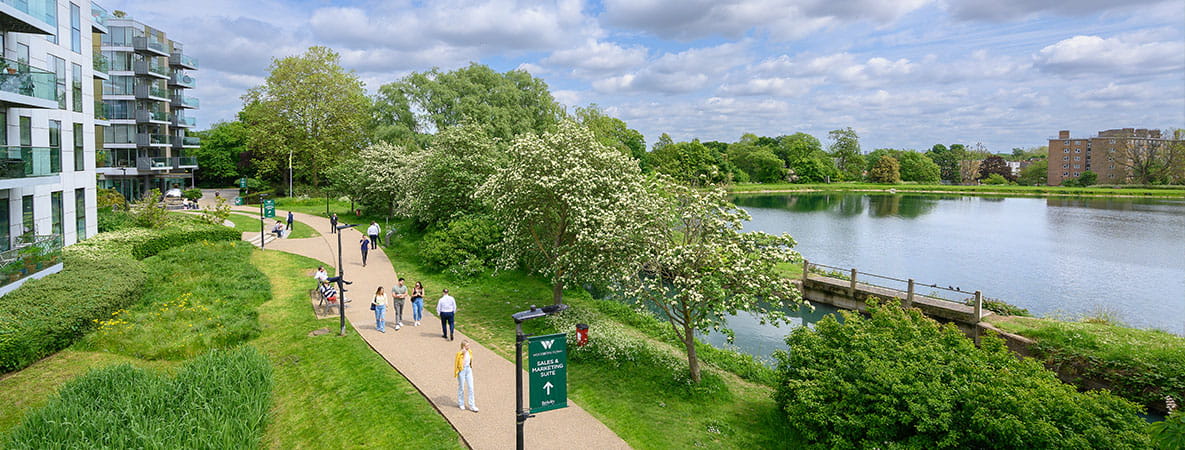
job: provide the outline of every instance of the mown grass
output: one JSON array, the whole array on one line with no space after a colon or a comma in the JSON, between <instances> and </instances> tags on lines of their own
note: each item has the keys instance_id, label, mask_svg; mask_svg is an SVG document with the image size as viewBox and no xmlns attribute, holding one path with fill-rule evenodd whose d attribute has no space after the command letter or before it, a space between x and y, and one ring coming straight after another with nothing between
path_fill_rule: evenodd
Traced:
<instances>
[{"instance_id":1,"label":"mown grass","mask_svg":"<svg viewBox=\"0 0 1185 450\"><path fill-rule=\"evenodd\" d=\"M254 216L237 213L231 213L227 219L235 224L235 230L243 232L260 232L260 221L258 215ZM315 237L322 235L304 222L294 221L292 232L287 238L292 239ZM264 232L270 233L272 225L275 223L275 219L267 219L264 223ZM277 216L282 221L286 221L286 218Z\"/></svg>"},{"instance_id":2,"label":"mown grass","mask_svg":"<svg viewBox=\"0 0 1185 450\"><path fill-rule=\"evenodd\" d=\"M214 351L193 359L180 367L175 376L122 363L96 369L70 381L42 408L30 414L7 437L6 448L92 448L97 445L110 448L247 448L260 446L272 392L272 368L266 357L253 347L245 346L230 350Z\"/></svg>"},{"instance_id":3,"label":"mown grass","mask_svg":"<svg viewBox=\"0 0 1185 450\"><path fill-rule=\"evenodd\" d=\"M705 371L705 381L698 387L672 380L682 379L668 368L627 362L617 366L595 361L569 360L569 396L635 448L741 448L745 447L770 448L793 446L795 438L789 435L782 416L773 400L773 389L769 386L746 381L733 374L709 366ZM539 279L516 271L482 275L472 280L459 280L427 270L420 262L417 247L420 237L416 232L402 233L386 251L397 273L412 283L422 281L428 296L425 307L432 311L443 287L447 287L458 302L457 328L511 361L514 356L514 323L509 315L536 305L551 304L551 288ZM599 304L606 302L592 299L585 290L565 291L565 303L600 316L602 320L615 321L610 315L600 311ZM654 350L683 358L681 350L626 324L634 335L641 336ZM544 321L531 321L524 326L528 333L552 332ZM673 370L687 370L685 364Z\"/></svg>"},{"instance_id":4,"label":"mown grass","mask_svg":"<svg viewBox=\"0 0 1185 450\"><path fill-rule=\"evenodd\" d=\"M147 260L153 267L155 281L146 286L145 301L115 317L131 326L124 336L96 336L86 347L113 351L79 351L81 344L0 379L0 434L46 405L48 398L68 380L97 367L126 362L138 367L173 368L182 363L166 360L148 361L124 355L152 355L177 359L182 355L229 343L228 327L246 332L233 335L260 349L270 361L275 385L268 424L262 438L263 446L278 448L340 448L366 446L381 448L458 448L463 446L454 430L408 382L394 370L357 335L309 337L309 331L334 325L316 320L310 310L306 288L309 269L318 265L317 261L281 252L259 252L241 244L194 244L173 249ZM352 425L357 417L372 417L377 426L336 426L345 417ZM212 317L223 326L176 326ZM194 292L187 307L178 308L177 295ZM167 302L171 321L157 317ZM154 448L228 447L224 445L195 445Z\"/></svg>"},{"instance_id":5,"label":"mown grass","mask_svg":"<svg viewBox=\"0 0 1185 450\"><path fill-rule=\"evenodd\" d=\"M1089 187L1083 188L1052 186L1014 186L986 185L964 186L960 185L888 184L854 183L804 184L777 183L779 184L740 184L728 186L727 190L731 193L760 192L837 191L887 191L891 189L900 192L922 193L926 192L984 194L1096 196L1185 197L1185 186L1141 187L1136 186L1110 187Z\"/></svg>"}]
</instances>

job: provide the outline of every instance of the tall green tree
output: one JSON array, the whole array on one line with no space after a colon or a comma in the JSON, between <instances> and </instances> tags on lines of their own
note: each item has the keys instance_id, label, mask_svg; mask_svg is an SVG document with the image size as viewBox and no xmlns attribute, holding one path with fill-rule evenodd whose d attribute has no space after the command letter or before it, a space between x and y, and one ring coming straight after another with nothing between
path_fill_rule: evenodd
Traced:
<instances>
[{"instance_id":1,"label":"tall green tree","mask_svg":"<svg viewBox=\"0 0 1185 450\"><path fill-rule=\"evenodd\" d=\"M769 183L784 182L786 178L785 162L774 153L774 148L778 142L768 138L760 138L752 134L745 134L739 142L728 145L728 160L738 168L748 174L750 181L762 183Z\"/></svg>"},{"instance_id":2,"label":"tall green tree","mask_svg":"<svg viewBox=\"0 0 1185 450\"><path fill-rule=\"evenodd\" d=\"M201 139L201 147L188 152L197 159L200 169L195 172L195 182L202 186L212 187L228 185L241 176L239 168L240 156L246 150L248 137L247 129L241 121L217 122L210 129L192 133Z\"/></svg>"},{"instance_id":3,"label":"tall green tree","mask_svg":"<svg viewBox=\"0 0 1185 450\"><path fill-rule=\"evenodd\" d=\"M925 154L935 163L940 167L940 179L946 181L953 183L959 183L963 181L960 171L960 163L965 157L965 147L961 144L954 144L948 147L942 144L937 144Z\"/></svg>"},{"instance_id":4,"label":"tall green tree","mask_svg":"<svg viewBox=\"0 0 1185 450\"><path fill-rule=\"evenodd\" d=\"M879 156L877 163L869 170L868 176L869 180L875 183L894 184L901 182L900 173L900 166L896 158L887 154Z\"/></svg>"},{"instance_id":5,"label":"tall green tree","mask_svg":"<svg viewBox=\"0 0 1185 450\"><path fill-rule=\"evenodd\" d=\"M861 153L857 133L850 127L829 131L829 138L832 142L829 147L830 154L835 160L836 167L846 180L858 180L862 178L865 167L864 159Z\"/></svg>"},{"instance_id":6,"label":"tall green tree","mask_svg":"<svg viewBox=\"0 0 1185 450\"><path fill-rule=\"evenodd\" d=\"M545 277L552 283L554 303L561 304L564 286L591 282L620 280L634 268L633 264L645 241L636 238L645 228L643 218L655 211L653 189L632 158L599 143L593 133L572 121L563 121L554 132L521 134L511 145L508 161L485 182L475 195L485 200L492 215L506 227L500 247L502 268L521 266Z\"/></svg>"},{"instance_id":7,"label":"tall green tree","mask_svg":"<svg viewBox=\"0 0 1185 450\"><path fill-rule=\"evenodd\" d=\"M724 190L719 188L704 190L671 184L665 187L660 213L650 217L660 219L650 223L651 233L643 235L650 240L637 268L627 282L629 297L657 311L670 324L673 334L684 343L691 379L698 383L701 378L696 348L696 332L722 328L727 317L741 311L757 315L764 321L776 324L785 319L783 309L795 305L800 299L798 291L791 281L780 273L778 266L800 258L792 248L796 243L788 234L772 235L760 232L742 232L743 223L751 218L748 214L728 201Z\"/></svg>"},{"instance_id":8,"label":"tall green tree","mask_svg":"<svg viewBox=\"0 0 1185 450\"><path fill-rule=\"evenodd\" d=\"M1020 175L1017 180L1018 184L1029 186L1042 186L1047 184L1048 180L1048 161L1043 159L1033 163L1022 169Z\"/></svg>"},{"instance_id":9,"label":"tall green tree","mask_svg":"<svg viewBox=\"0 0 1185 450\"><path fill-rule=\"evenodd\" d=\"M785 162L787 167L791 167L798 161L809 158L823 156L826 154L819 140L809 134L801 132L776 138L777 143L775 147L774 153Z\"/></svg>"},{"instance_id":10,"label":"tall green tree","mask_svg":"<svg viewBox=\"0 0 1185 450\"><path fill-rule=\"evenodd\" d=\"M397 81L381 86L376 98L372 126L382 139L402 139L415 133L428 134L467 122L479 122L489 127L492 136L508 142L517 135L530 132L538 133L551 130L564 115L562 107L554 100L545 82L522 70L515 70L499 73L484 65L473 63L466 67L447 72L436 69L413 73Z\"/></svg>"},{"instance_id":11,"label":"tall green tree","mask_svg":"<svg viewBox=\"0 0 1185 450\"><path fill-rule=\"evenodd\" d=\"M303 54L274 60L264 84L251 89L243 96L244 106L242 117L248 132L248 145L255 155L255 168L261 176L278 180L286 178L290 161L296 179L319 187L328 167L334 162L359 150L367 143L366 127L369 111L369 102L362 83L354 73L340 67L340 55L325 47L314 46Z\"/></svg>"},{"instance_id":12,"label":"tall green tree","mask_svg":"<svg viewBox=\"0 0 1185 450\"><path fill-rule=\"evenodd\" d=\"M674 144L673 140L670 135L666 133L662 133L656 142L652 146L652 151L656 151L660 150L665 147Z\"/></svg>"},{"instance_id":13,"label":"tall green tree","mask_svg":"<svg viewBox=\"0 0 1185 450\"><path fill-rule=\"evenodd\" d=\"M644 137L639 131L629 128L623 120L608 115L595 104L582 108L575 108L575 118L577 122L591 130L597 138L599 142L611 148L617 149L641 162L645 157L646 149Z\"/></svg>"},{"instance_id":14,"label":"tall green tree","mask_svg":"<svg viewBox=\"0 0 1185 450\"><path fill-rule=\"evenodd\" d=\"M696 140L689 142L672 143L660 146L656 145L656 149L647 154L646 166L649 170L666 175L685 184L698 185L710 184L723 182L729 173L720 168L727 165L723 155L711 149Z\"/></svg>"},{"instance_id":15,"label":"tall green tree","mask_svg":"<svg viewBox=\"0 0 1185 450\"><path fill-rule=\"evenodd\" d=\"M929 158L917 151L910 150L908 151L903 151L896 157L900 165L901 180L908 182L915 182L923 184L932 184L940 182L940 167Z\"/></svg>"}]
</instances>

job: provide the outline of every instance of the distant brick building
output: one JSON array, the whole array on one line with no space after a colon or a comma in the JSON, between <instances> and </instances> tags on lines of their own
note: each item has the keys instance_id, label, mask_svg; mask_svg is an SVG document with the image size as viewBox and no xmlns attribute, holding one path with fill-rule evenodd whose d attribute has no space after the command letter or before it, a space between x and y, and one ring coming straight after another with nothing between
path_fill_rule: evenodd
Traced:
<instances>
[{"instance_id":1,"label":"distant brick building","mask_svg":"<svg viewBox=\"0 0 1185 450\"><path fill-rule=\"evenodd\" d=\"M1050 138L1048 146L1048 185L1060 185L1064 180L1076 178L1088 170L1098 174L1097 182L1101 184L1122 184L1128 182L1129 170L1116 158L1122 158L1126 150L1135 151L1169 140L1164 138L1160 130L1124 128L1101 131L1095 136L1083 138L1071 138L1069 130L1061 130L1056 138Z\"/></svg>"}]
</instances>

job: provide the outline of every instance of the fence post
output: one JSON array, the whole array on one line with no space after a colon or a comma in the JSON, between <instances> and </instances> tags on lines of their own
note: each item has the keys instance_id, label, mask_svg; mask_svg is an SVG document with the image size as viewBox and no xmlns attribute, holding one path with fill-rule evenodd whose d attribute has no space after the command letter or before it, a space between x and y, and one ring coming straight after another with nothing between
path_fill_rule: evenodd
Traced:
<instances>
[{"instance_id":1,"label":"fence post","mask_svg":"<svg viewBox=\"0 0 1185 450\"><path fill-rule=\"evenodd\" d=\"M914 300L915 288L915 281L912 279L908 279L908 285L907 296L905 306L907 308L911 308Z\"/></svg>"},{"instance_id":2,"label":"fence post","mask_svg":"<svg viewBox=\"0 0 1185 450\"><path fill-rule=\"evenodd\" d=\"M857 269L852 268L850 274L850 291L849 293L853 300L855 298L855 294L857 283Z\"/></svg>"},{"instance_id":3,"label":"fence post","mask_svg":"<svg viewBox=\"0 0 1185 450\"><path fill-rule=\"evenodd\" d=\"M975 323L979 323L981 321L982 313L982 296L981 291L975 291L974 304Z\"/></svg>"},{"instance_id":4,"label":"fence post","mask_svg":"<svg viewBox=\"0 0 1185 450\"><path fill-rule=\"evenodd\" d=\"M810 264L808 259L804 259L802 269L802 279L804 283L805 288L805 281L807 281L809 277L809 270Z\"/></svg>"}]
</instances>

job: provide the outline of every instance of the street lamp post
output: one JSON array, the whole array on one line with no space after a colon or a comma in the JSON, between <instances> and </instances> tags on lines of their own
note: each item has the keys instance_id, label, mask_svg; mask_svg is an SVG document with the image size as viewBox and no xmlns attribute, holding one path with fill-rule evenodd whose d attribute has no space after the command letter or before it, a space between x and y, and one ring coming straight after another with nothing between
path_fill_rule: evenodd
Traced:
<instances>
[{"instance_id":1,"label":"street lamp post","mask_svg":"<svg viewBox=\"0 0 1185 450\"><path fill-rule=\"evenodd\" d=\"M259 194L260 200L260 216L261 238L261 250L265 250L265 237L264 204L264 199L268 194Z\"/></svg>"},{"instance_id":2,"label":"street lamp post","mask_svg":"<svg viewBox=\"0 0 1185 450\"><path fill-rule=\"evenodd\" d=\"M288 196L289 198L293 197L293 170L292 165L293 153L290 147L289 164L289 185Z\"/></svg>"},{"instance_id":3,"label":"street lamp post","mask_svg":"<svg viewBox=\"0 0 1185 450\"><path fill-rule=\"evenodd\" d=\"M344 273L344 267L342 255L342 244L341 240L342 230L358 226L358 224L343 224L337 226L338 256L337 279L338 291L341 298L339 300L339 315L340 327L339 336L345 336L345 320L344 316L345 298L345 292L343 283Z\"/></svg>"},{"instance_id":4,"label":"street lamp post","mask_svg":"<svg viewBox=\"0 0 1185 450\"><path fill-rule=\"evenodd\" d=\"M564 304L558 304L537 308L533 304L529 310L512 314L516 327L516 404L515 418L516 422L516 450L524 450L524 428L525 420L534 416L523 405L522 370L522 344L530 336L523 333L522 323L527 320L539 318L566 310L568 306Z\"/></svg>"}]
</instances>

